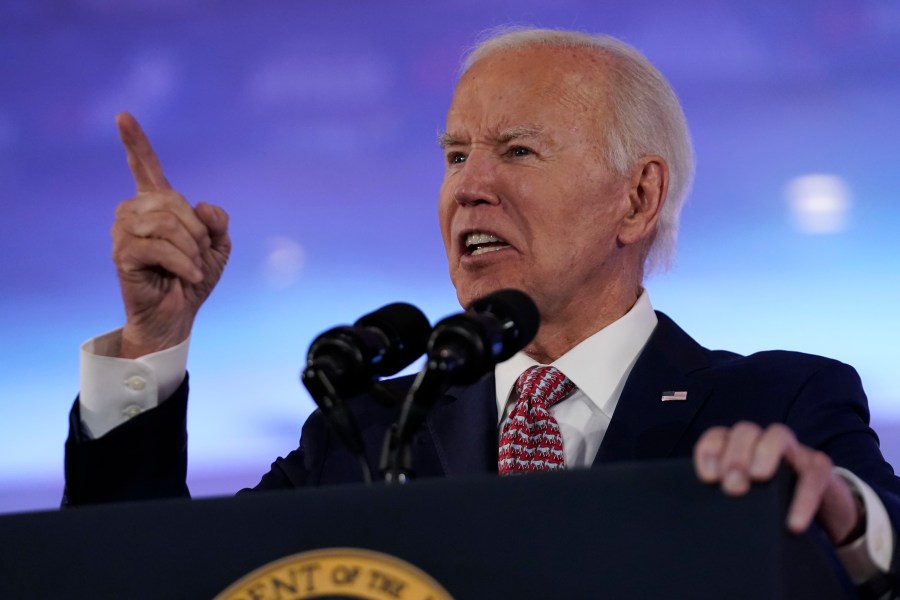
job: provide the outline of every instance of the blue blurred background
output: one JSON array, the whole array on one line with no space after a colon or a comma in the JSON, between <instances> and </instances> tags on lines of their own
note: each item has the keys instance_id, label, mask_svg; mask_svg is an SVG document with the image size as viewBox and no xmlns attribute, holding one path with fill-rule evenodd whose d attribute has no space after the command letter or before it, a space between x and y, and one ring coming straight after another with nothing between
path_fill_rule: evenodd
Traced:
<instances>
[{"instance_id":1,"label":"blue blurred background","mask_svg":"<svg viewBox=\"0 0 900 600\"><path fill-rule=\"evenodd\" d=\"M0 1L0 392L0 512L53 508L59 501L68 410L78 388L78 346L83 340L121 325L122 317L108 234L115 205L134 191L112 120L120 109L134 112L152 138L171 182L191 201L220 203L232 214L234 254L223 279L195 325L190 362L192 378L190 482L195 495L227 494L255 482L275 457L291 450L312 404L296 377L309 343L318 332L397 299L418 304L433 321L459 309L446 272L434 208L443 165L434 137L441 129L461 56L485 28L513 23L612 33L637 46L667 75L683 101L696 145L698 176L684 216L676 268L647 282L654 306L668 313L704 345L745 352L781 347L833 356L859 368L886 456L900 464L900 400L896 362L899 324L894 302L900 295L900 167L900 4L895 0L621 1L458 0L451 2L128 0Z\"/></svg>"}]
</instances>

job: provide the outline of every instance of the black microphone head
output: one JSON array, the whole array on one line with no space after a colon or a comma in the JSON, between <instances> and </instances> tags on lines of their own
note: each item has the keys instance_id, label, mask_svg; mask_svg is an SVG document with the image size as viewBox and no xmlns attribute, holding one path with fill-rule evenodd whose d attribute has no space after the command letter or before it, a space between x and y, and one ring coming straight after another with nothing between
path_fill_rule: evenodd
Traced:
<instances>
[{"instance_id":1,"label":"black microphone head","mask_svg":"<svg viewBox=\"0 0 900 600\"><path fill-rule=\"evenodd\" d=\"M404 368L425 352L432 329L428 320L421 310L410 304L404 303L392 303L360 318L353 326L375 329L387 338L389 349L374 367L376 374L383 376L394 374Z\"/></svg>"},{"instance_id":2,"label":"black microphone head","mask_svg":"<svg viewBox=\"0 0 900 600\"><path fill-rule=\"evenodd\" d=\"M507 360L527 345L535 336L538 330L540 322L539 311L533 300L524 292L514 289L504 289L490 294L473 302L469 309L476 313L491 315L501 324L503 341L502 347L493 359L498 363Z\"/></svg>"}]
</instances>

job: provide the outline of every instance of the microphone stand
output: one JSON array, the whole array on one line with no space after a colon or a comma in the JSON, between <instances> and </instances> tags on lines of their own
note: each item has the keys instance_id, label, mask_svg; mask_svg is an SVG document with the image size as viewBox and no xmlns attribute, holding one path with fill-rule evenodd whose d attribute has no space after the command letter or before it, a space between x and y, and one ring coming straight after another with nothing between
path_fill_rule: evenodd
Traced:
<instances>
[{"instance_id":1,"label":"microphone stand","mask_svg":"<svg viewBox=\"0 0 900 600\"><path fill-rule=\"evenodd\" d=\"M429 410L453 381L453 375L465 361L456 348L441 348L437 357L429 356L425 366L412 385L404 401L398 421L387 430L380 460L380 467L386 484L405 484L413 477L411 443L413 434L425 419Z\"/></svg>"},{"instance_id":2,"label":"microphone stand","mask_svg":"<svg viewBox=\"0 0 900 600\"><path fill-rule=\"evenodd\" d=\"M507 359L533 339L539 326L539 312L533 301L524 292L509 289L495 292L473 303L470 310L444 319L435 326L428 341L426 366L420 373L406 395L398 421L387 431L379 465L387 484L406 484L412 475L410 439L441 394L453 383L463 384L472 383L491 369L499 362Z\"/></svg>"},{"instance_id":3,"label":"microphone stand","mask_svg":"<svg viewBox=\"0 0 900 600\"><path fill-rule=\"evenodd\" d=\"M368 485L373 483L371 470L365 457L363 445L358 428L341 397L336 391L325 369L320 366L310 366L303 370L301 377L303 383L326 417L326 420L345 445L353 454L359 463L364 483Z\"/></svg>"}]
</instances>

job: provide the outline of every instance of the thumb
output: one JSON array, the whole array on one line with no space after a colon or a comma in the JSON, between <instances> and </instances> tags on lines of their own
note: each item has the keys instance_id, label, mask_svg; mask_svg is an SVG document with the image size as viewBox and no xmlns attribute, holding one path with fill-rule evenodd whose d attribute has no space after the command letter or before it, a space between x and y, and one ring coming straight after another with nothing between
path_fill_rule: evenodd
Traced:
<instances>
[{"instance_id":1,"label":"thumb","mask_svg":"<svg viewBox=\"0 0 900 600\"><path fill-rule=\"evenodd\" d=\"M211 243L214 247L219 246L228 241L228 233L229 217L226 211L218 206L202 202L195 207L195 213L207 228L211 239Z\"/></svg>"}]
</instances>

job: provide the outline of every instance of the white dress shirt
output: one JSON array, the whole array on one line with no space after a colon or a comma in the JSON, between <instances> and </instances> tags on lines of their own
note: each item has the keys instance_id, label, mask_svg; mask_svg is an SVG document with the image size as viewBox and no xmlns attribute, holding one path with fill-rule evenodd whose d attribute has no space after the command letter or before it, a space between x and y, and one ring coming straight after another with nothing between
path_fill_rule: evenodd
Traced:
<instances>
[{"instance_id":1,"label":"white dress shirt","mask_svg":"<svg viewBox=\"0 0 900 600\"><path fill-rule=\"evenodd\" d=\"M637 359L657 324L657 318L647 295L644 291L629 312L613 323L581 342L552 364L575 384L576 388L567 398L550 408L550 412L558 421L563 439L563 448L567 467L589 467L596 455L616 407L624 385ZM514 383L528 368L540 364L521 352L495 367L496 396L500 426L515 404Z\"/></svg>"}]
</instances>

